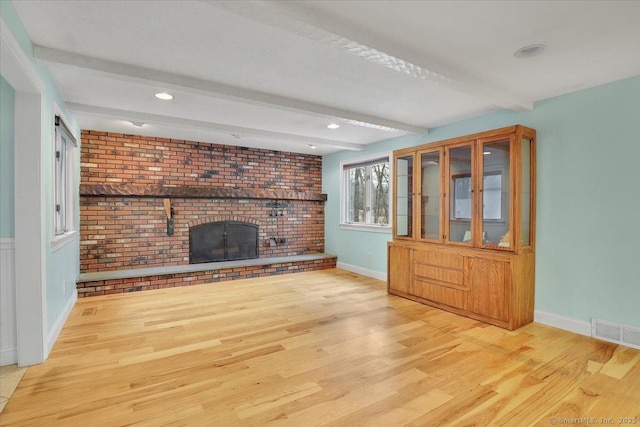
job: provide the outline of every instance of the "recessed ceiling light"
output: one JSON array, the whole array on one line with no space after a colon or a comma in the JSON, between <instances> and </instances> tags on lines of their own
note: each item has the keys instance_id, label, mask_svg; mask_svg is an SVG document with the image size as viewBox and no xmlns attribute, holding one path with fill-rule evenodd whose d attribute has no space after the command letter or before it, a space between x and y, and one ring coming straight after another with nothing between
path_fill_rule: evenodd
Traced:
<instances>
[{"instance_id":1,"label":"recessed ceiling light","mask_svg":"<svg viewBox=\"0 0 640 427\"><path fill-rule=\"evenodd\" d=\"M130 123L134 126L139 128L144 126L145 124L145 123L137 121L130 121Z\"/></svg>"},{"instance_id":2,"label":"recessed ceiling light","mask_svg":"<svg viewBox=\"0 0 640 427\"><path fill-rule=\"evenodd\" d=\"M546 48L545 44L532 44L534 45L529 45L521 48L516 51L513 55L517 58L528 58L537 56L543 53Z\"/></svg>"},{"instance_id":3,"label":"recessed ceiling light","mask_svg":"<svg viewBox=\"0 0 640 427\"><path fill-rule=\"evenodd\" d=\"M172 100L173 98L174 97L170 94L165 92L160 92L155 94L155 97L162 100Z\"/></svg>"},{"instance_id":4,"label":"recessed ceiling light","mask_svg":"<svg viewBox=\"0 0 640 427\"><path fill-rule=\"evenodd\" d=\"M312 149L316 149L318 147L315 145L311 144L307 145Z\"/></svg>"},{"instance_id":5,"label":"recessed ceiling light","mask_svg":"<svg viewBox=\"0 0 640 427\"><path fill-rule=\"evenodd\" d=\"M485 155L489 155L492 153L489 151L484 151L483 154Z\"/></svg>"},{"instance_id":6,"label":"recessed ceiling light","mask_svg":"<svg viewBox=\"0 0 640 427\"><path fill-rule=\"evenodd\" d=\"M336 123L332 123L327 125L327 128L332 129L337 129L341 126L340 125Z\"/></svg>"}]
</instances>

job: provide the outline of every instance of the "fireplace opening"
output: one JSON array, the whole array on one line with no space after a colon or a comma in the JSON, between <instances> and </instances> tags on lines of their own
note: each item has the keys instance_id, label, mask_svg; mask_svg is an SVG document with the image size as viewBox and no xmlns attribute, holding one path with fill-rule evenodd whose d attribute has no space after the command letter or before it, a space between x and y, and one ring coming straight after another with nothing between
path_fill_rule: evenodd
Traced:
<instances>
[{"instance_id":1,"label":"fireplace opening","mask_svg":"<svg viewBox=\"0 0 640 427\"><path fill-rule=\"evenodd\" d=\"M236 221L218 221L191 227L189 231L189 260L190 264L210 262L250 259L259 258L259 248L258 241L259 237L257 225L249 223Z\"/></svg>"}]
</instances>

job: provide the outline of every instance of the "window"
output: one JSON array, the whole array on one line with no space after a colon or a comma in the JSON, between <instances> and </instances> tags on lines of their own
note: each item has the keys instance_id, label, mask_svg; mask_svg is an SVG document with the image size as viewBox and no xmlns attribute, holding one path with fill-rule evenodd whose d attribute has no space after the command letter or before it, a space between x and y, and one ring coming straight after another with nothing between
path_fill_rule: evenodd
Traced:
<instances>
[{"instance_id":1,"label":"window","mask_svg":"<svg viewBox=\"0 0 640 427\"><path fill-rule=\"evenodd\" d=\"M60 235L64 234L72 230L73 226L73 154L76 143L76 140L60 116L56 114L55 119L55 146L54 159L55 163L54 174L54 204L55 226L55 234Z\"/></svg>"},{"instance_id":2,"label":"window","mask_svg":"<svg viewBox=\"0 0 640 427\"><path fill-rule=\"evenodd\" d=\"M471 219L471 200L472 202L471 193L471 176L465 176L461 177L454 177L454 219Z\"/></svg>"},{"instance_id":3,"label":"window","mask_svg":"<svg viewBox=\"0 0 640 427\"><path fill-rule=\"evenodd\" d=\"M342 225L385 227L388 231L390 214L390 170L389 155L350 163L342 163L343 182L342 213Z\"/></svg>"},{"instance_id":4,"label":"window","mask_svg":"<svg viewBox=\"0 0 640 427\"><path fill-rule=\"evenodd\" d=\"M502 217L502 175L499 173L488 173L484 175L483 192L483 219L488 220L500 220ZM467 175L453 177L454 185L454 192L453 217L456 219L471 220L471 177Z\"/></svg>"},{"instance_id":5,"label":"window","mask_svg":"<svg viewBox=\"0 0 640 427\"><path fill-rule=\"evenodd\" d=\"M483 219L488 220L502 220L502 174L485 174L483 188Z\"/></svg>"}]
</instances>

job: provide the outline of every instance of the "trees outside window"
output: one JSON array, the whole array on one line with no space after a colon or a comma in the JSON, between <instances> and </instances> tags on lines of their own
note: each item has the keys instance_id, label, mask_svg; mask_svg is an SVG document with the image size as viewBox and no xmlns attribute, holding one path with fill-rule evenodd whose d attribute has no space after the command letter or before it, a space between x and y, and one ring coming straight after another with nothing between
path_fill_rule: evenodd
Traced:
<instances>
[{"instance_id":1,"label":"trees outside window","mask_svg":"<svg viewBox=\"0 0 640 427\"><path fill-rule=\"evenodd\" d=\"M343 166L344 180L344 197L343 222L347 224L377 225L384 226L389 225L389 208L390 170L388 156L370 161Z\"/></svg>"}]
</instances>

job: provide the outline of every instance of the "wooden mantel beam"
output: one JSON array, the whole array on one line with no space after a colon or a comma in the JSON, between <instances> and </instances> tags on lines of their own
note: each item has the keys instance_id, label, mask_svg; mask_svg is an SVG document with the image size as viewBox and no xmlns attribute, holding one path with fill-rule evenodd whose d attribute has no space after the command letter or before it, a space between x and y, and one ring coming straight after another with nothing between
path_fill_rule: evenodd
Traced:
<instances>
[{"instance_id":1,"label":"wooden mantel beam","mask_svg":"<svg viewBox=\"0 0 640 427\"><path fill-rule=\"evenodd\" d=\"M105 184L101 185L80 185L80 195L88 197L133 197L156 198L200 198L223 199L254 199L323 201L327 201L327 194L317 193L301 192L286 190L252 189L245 189L222 187L174 186L114 184Z\"/></svg>"}]
</instances>

